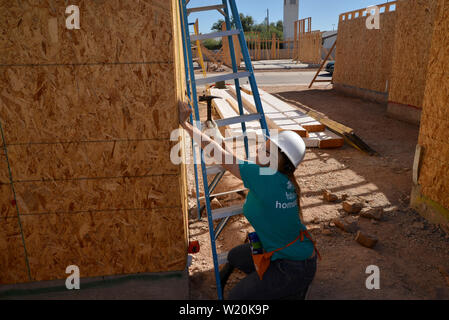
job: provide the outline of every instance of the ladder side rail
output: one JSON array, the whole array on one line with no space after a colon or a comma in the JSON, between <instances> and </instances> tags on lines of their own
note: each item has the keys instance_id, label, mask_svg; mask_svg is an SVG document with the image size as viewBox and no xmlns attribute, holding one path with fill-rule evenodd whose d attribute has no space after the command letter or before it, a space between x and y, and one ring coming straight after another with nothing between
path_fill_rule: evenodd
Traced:
<instances>
[{"instance_id":1,"label":"ladder side rail","mask_svg":"<svg viewBox=\"0 0 449 320\"><path fill-rule=\"evenodd\" d=\"M220 278L217 252L215 239L212 213L210 200L210 196L208 188L207 169L204 160L204 155L201 149L201 162L203 181L204 188L205 194L206 210L208 218L208 222L211 245L212 254L214 263L214 268L216 283L218 299L223 300ZM189 49L187 51L190 70L191 87L193 95L193 100L195 111L196 122L196 126L201 130L201 125L198 107L198 100L196 90L195 74L194 74L192 54L189 30L188 25L187 11L186 4L186 0L179 0L182 1L182 11L184 18L185 33L186 43Z\"/></svg>"},{"instance_id":2,"label":"ladder side rail","mask_svg":"<svg viewBox=\"0 0 449 320\"><path fill-rule=\"evenodd\" d=\"M261 126L266 136L270 136L265 116L264 111L262 107L261 99L254 74L254 70L248 52L248 48L245 39L244 34L241 32L239 36L239 39L243 57L245 61L246 69L253 75L249 77L250 84L253 94L257 110L262 116L260 120ZM229 0L230 6L236 25L238 29L242 30L242 24L240 18L235 1L236 0Z\"/></svg>"},{"instance_id":3,"label":"ladder side rail","mask_svg":"<svg viewBox=\"0 0 449 320\"><path fill-rule=\"evenodd\" d=\"M229 36L228 38L230 54L232 65L233 73L238 73L238 68L236 60L235 49L233 38L233 36ZM241 96L240 87L240 82L238 78L233 81L235 82L236 92L239 109L240 115L243 116L244 114L243 104ZM222 0L224 7L226 27L228 31L232 29L231 23L228 6L227 5L227 0ZM246 135L247 128L246 127L246 123L242 122L241 125L243 134L245 135L244 140L244 144L245 148L246 158L249 159L249 145L248 138ZM240 29L239 38L243 32L243 29L237 27L238 31Z\"/></svg>"},{"instance_id":4,"label":"ladder side rail","mask_svg":"<svg viewBox=\"0 0 449 320\"><path fill-rule=\"evenodd\" d=\"M201 211L199 189L199 182L198 169L195 144L192 138L192 150L194 166L195 183L196 197L197 204L198 220L201 220ZM192 101L192 96L190 88L191 88L189 81L189 75L187 55L187 48L185 38L185 24L183 23L181 25L182 32L183 48L183 54L185 73L187 93L188 98ZM182 5L181 0L179 0L179 4L180 12L182 12ZM193 125L193 116L191 113L190 117L190 121ZM182 14L179 16L184 23L184 18Z\"/></svg>"}]
</instances>

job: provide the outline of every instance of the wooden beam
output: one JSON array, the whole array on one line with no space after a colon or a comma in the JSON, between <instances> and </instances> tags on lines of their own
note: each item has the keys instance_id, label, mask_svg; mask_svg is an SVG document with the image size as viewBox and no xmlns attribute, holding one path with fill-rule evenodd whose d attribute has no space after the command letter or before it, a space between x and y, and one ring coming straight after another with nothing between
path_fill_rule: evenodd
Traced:
<instances>
[{"instance_id":1,"label":"wooden beam","mask_svg":"<svg viewBox=\"0 0 449 320\"><path fill-rule=\"evenodd\" d=\"M288 130L295 132L302 137L307 137L308 135L307 131L301 126L296 122L289 118L284 114L280 112L275 108L268 104L264 104L263 106L265 117L267 123L270 128L275 129L282 131ZM241 94L244 107L251 113L258 113L257 109L254 102L254 97L251 95L249 95L242 91ZM236 94L235 87L231 86L231 91L234 95Z\"/></svg>"},{"instance_id":2,"label":"wooden beam","mask_svg":"<svg viewBox=\"0 0 449 320\"><path fill-rule=\"evenodd\" d=\"M329 51L326 57L323 61L320 67L314 77L309 86L309 88L311 88L314 82L324 82L321 80L316 80L316 79L323 68L326 62L330 55L336 47L337 41L335 41L332 47ZM332 80L331 81L332 83Z\"/></svg>"}]
</instances>

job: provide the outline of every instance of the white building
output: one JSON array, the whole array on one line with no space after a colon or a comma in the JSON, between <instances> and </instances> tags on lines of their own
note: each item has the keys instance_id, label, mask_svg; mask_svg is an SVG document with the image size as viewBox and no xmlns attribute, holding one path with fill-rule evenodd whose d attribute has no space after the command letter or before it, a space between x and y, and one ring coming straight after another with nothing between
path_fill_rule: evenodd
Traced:
<instances>
[{"instance_id":1,"label":"white building","mask_svg":"<svg viewBox=\"0 0 449 320\"><path fill-rule=\"evenodd\" d=\"M298 20L299 20L299 0L284 0L284 16L283 25L284 39L285 41L289 40L293 40L294 36L294 22Z\"/></svg>"}]
</instances>

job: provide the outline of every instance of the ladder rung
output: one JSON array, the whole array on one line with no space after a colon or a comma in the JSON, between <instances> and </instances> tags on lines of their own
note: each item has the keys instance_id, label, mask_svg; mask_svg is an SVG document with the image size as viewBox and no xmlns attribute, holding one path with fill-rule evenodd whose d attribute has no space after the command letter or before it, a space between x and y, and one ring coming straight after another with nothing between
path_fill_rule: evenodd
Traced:
<instances>
[{"instance_id":1,"label":"ladder rung","mask_svg":"<svg viewBox=\"0 0 449 320\"><path fill-rule=\"evenodd\" d=\"M234 117L225 119L217 120L215 121L218 127L228 126L233 124L244 123L253 121L257 121L261 119L261 115L257 113L258 114L252 114Z\"/></svg>"},{"instance_id":2,"label":"ladder rung","mask_svg":"<svg viewBox=\"0 0 449 320\"><path fill-rule=\"evenodd\" d=\"M244 135L232 136L228 137L223 139L223 141L228 142L226 141L231 141L235 140L237 141L245 138L246 137L250 140L252 140L257 139L253 136L248 136L248 134L242 134Z\"/></svg>"},{"instance_id":3,"label":"ladder rung","mask_svg":"<svg viewBox=\"0 0 449 320\"><path fill-rule=\"evenodd\" d=\"M189 14L193 12L209 11L212 10L224 9L226 7L223 5L216 5L212 6L207 6L191 8L187 9L187 13Z\"/></svg>"},{"instance_id":4,"label":"ladder rung","mask_svg":"<svg viewBox=\"0 0 449 320\"><path fill-rule=\"evenodd\" d=\"M218 174L222 172L226 171L222 166L218 165L214 165L214 166L207 167L207 175L213 175Z\"/></svg>"},{"instance_id":5,"label":"ladder rung","mask_svg":"<svg viewBox=\"0 0 449 320\"><path fill-rule=\"evenodd\" d=\"M248 77L252 76L250 72L240 72L238 73L234 73L211 77L199 79L196 80L196 83L198 86L213 83L230 80Z\"/></svg>"},{"instance_id":6,"label":"ladder rung","mask_svg":"<svg viewBox=\"0 0 449 320\"><path fill-rule=\"evenodd\" d=\"M248 189L244 188L243 189L239 189L225 192L213 194L210 195L211 199L213 197L219 197L235 193L248 191ZM199 200L203 200L206 198L203 196L199 198Z\"/></svg>"},{"instance_id":7,"label":"ladder rung","mask_svg":"<svg viewBox=\"0 0 449 320\"><path fill-rule=\"evenodd\" d=\"M223 252L225 253L221 253L217 255L218 265L221 265L227 263L228 257L229 252Z\"/></svg>"},{"instance_id":8,"label":"ladder rung","mask_svg":"<svg viewBox=\"0 0 449 320\"><path fill-rule=\"evenodd\" d=\"M212 210L212 216L213 220L217 220L238 215L243 213L243 205L234 205L236 206L231 206L229 207Z\"/></svg>"},{"instance_id":9,"label":"ladder rung","mask_svg":"<svg viewBox=\"0 0 449 320\"><path fill-rule=\"evenodd\" d=\"M236 35L240 34L240 31L238 30L230 30L228 31L224 31L211 33L207 34L195 35L191 36L191 41L200 41L208 39L220 38L228 36Z\"/></svg>"}]
</instances>

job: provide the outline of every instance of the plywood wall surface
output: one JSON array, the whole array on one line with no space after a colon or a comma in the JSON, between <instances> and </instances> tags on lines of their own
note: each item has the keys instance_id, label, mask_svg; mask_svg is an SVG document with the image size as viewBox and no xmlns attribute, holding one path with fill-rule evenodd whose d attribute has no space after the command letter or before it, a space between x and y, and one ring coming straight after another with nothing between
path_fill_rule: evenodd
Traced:
<instances>
[{"instance_id":1,"label":"plywood wall surface","mask_svg":"<svg viewBox=\"0 0 449 320\"><path fill-rule=\"evenodd\" d=\"M152 272L171 270L182 267L184 261L183 252L185 247L179 244L183 242L182 221L178 217L180 211L170 210L153 210L149 211L129 211L113 212L83 213L71 215L55 214L36 216L28 216L23 218L23 226L29 257L32 278L36 280L48 280L50 275L65 278L63 267L67 264L79 265L81 270L81 276L90 276L96 273L105 274L123 274L147 272L150 265ZM167 250L172 254L167 256ZM44 247L39 244L46 243Z\"/></svg>"},{"instance_id":2,"label":"plywood wall surface","mask_svg":"<svg viewBox=\"0 0 449 320\"><path fill-rule=\"evenodd\" d=\"M421 186L423 194L434 201L449 209L449 112L449 35L449 0L438 0L435 21L435 25L430 53L423 106L423 110L419 141L425 151L423 159L419 182Z\"/></svg>"},{"instance_id":3,"label":"plywood wall surface","mask_svg":"<svg viewBox=\"0 0 449 320\"><path fill-rule=\"evenodd\" d=\"M172 103L175 77L173 71L173 62L160 64L73 66L6 67L0 69L0 99L3 106L2 115L5 133L9 144L32 142L43 142L89 140L139 139L169 138L171 129L177 126L177 120L173 115L173 111L167 105Z\"/></svg>"},{"instance_id":4,"label":"plywood wall surface","mask_svg":"<svg viewBox=\"0 0 449 320\"><path fill-rule=\"evenodd\" d=\"M94 177L101 177L105 178L118 176L139 177L168 174L175 175L179 174L179 167L166 160L170 158L170 147L175 146L175 142L164 140L120 141L104 142L77 142L46 144L9 145L8 152L12 173L15 181L34 181L44 179L61 180L86 179ZM0 181L8 181L7 170L0 170ZM6 165L5 160L2 164Z\"/></svg>"},{"instance_id":5,"label":"plywood wall surface","mask_svg":"<svg viewBox=\"0 0 449 320\"><path fill-rule=\"evenodd\" d=\"M394 44L396 19L397 15L396 11L380 13L380 30L375 29L369 30L366 26L366 17L360 16L356 18L354 17L339 22L337 46L336 51L336 62L334 78L334 83L344 85L380 92L384 92L388 91L388 81L390 77Z\"/></svg>"},{"instance_id":6,"label":"plywood wall surface","mask_svg":"<svg viewBox=\"0 0 449 320\"><path fill-rule=\"evenodd\" d=\"M183 69L177 0L130 1L108 0L93 1L75 0L69 4L79 5L81 16L81 30L65 29L65 2L29 0L19 1L0 0L0 121L3 128L6 145L0 140L0 284L66 278L65 267L73 264L80 267L82 277L136 273L184 270L186 265L187 221L186 169L170 162L171 149L178 141L170 141L171 131L178 128L177 102L184 94Z\"/></svg>"},{"instance_id":7,"label":"plywood wall surface","mask_svg":"<svg viewBox=\"0 0 449 320\"><path fill-rule=\"evenodd\" d=\"M320 31L305 33L300 35L299 46L299 61L304 62L302 63L320 64L322 60L321 54L322 44L322 35Z\"/></svg>"},{"instance_id":8,"label":"plywood wall surface","mask_svg":"<svg viewBox=\"0 0 449 320\"><path fill-rule=\"evenodd\" d=\"M437 0L400 0L398 4L396 30L394 52L390 86L389 101L396 103L422 108L429 58L435 14Z\"/></svg>"},{"instance_id":9,"label":"plywood wall surface","mask_svg":"<svg viewBox=\"0 0 449 320\"><path fill-rule=\"evenodd\" d=\"M25 260L24 248L22 238L22 234L19 225L17 216L5 219L1 217L0 232L0 249L2 254L0 254L0 283L4 284L7 283L18 283L26 281L29 277L27 271L27 266ZM2 196L1 200L3 200Z\"/></svg>"},{"instance_id":10,"label":"plywood wall surface","mask_svg":"<svg viewBox=\"0 0 449 320\"><path fill-rule=\"evenodd\" d=\"M63 1L55 0L24 0L18 1L0 0L0 11L2 15L0 22L0 64L62 64L110 62L170 61L166 51L172 43L173 39L171 20L171 1L163 0L139 1L105 0L96 1L84 0ZM80 10L81 29L76 32L66 29L66 20L69 15L64 13L68 5L78 5Z\"/></svg>"}]
</instances>

